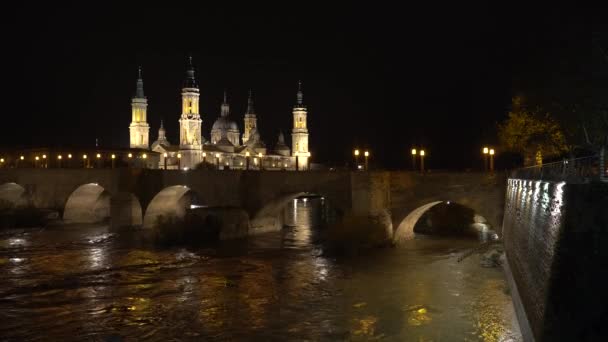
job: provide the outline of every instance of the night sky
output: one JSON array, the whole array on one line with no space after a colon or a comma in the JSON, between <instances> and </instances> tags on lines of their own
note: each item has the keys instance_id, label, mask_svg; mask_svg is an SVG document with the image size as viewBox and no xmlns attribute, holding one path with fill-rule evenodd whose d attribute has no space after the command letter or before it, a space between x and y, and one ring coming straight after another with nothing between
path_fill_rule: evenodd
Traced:
<instances>
[{"instance_id":1,"label":"night sky","mask_svg":"<svg viewBox=\"0 0 608 342\"><path fill-rule=\"evenodd\" d=\"M520 8L509 11L460 4L456 7L407 8L335 6L309 7L308 2L290 2L282 7L235 4L223 8L190 6L178 1L172 9L147 6L112 6L104 2L95 7L40 7L14 8L2 24L4 52L4 95L0 147L94 145L96 137L104 147L127 147L131 97L134 92L138 65L142 65L152 141L156 140L159 122L163 118L170 142L177 143L181 84L185 74L186 56L192 54L200 87L203 134L208 140L211 125L219 115L222 92L227 88L232 117L242 129L248 89L253 89L258 122L263 139L270 147L275 145L279 130L290 133L298 79L303 81L304 100L309 110L310 147L314 161L338 166L352 160L353 147L370 148L375 164L389 168L403 168L410 164L409 148L422 145L428 150L427 166L436 169L479 168L482 144L496 144L496 123L505 118L512 96L528 86L543 87L545 77L559 67L563 50L569 49L579 27L579 18L547 10L541 15Z\"/></svg>"}]
</instances>

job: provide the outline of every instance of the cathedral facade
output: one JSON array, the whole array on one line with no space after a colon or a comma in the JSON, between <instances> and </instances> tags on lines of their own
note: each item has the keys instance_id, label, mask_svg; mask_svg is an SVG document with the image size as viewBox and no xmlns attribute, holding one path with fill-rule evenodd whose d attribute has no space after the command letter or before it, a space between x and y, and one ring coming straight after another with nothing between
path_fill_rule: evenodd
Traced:
<instances>
[{"instance_id":1,"label":"cathedral facade","mask_svg":"<svg viewBox=\"0 0 608 342\"><path fill-rule=\"evenodd\" d=\"M199 108L199 90L191 57L190 56L182 89L182 109L179 118L179 144L172 145L166 137L166 131L161 120L157 139L149 147L149 125L147 121L147 101L143 89L143 81L140 68L135 95L132 100L132 122L130 128L130 148L149 149L160 154L159 168L170 169L188 169L201 168L255 170L309 170L310 153L308 149L307 111L303 101L303 95L300 82L293 111L292 150L285 142L285 137L281 131L273 148L268 148L262 140L258 131L258 124L253 101L253 93L249 92L247 109L244 115L244 130L241 136L238 124L230 118L230 108L226 92L220 110L220 117L212 124L209 141L202 136L203 120Z\"/></svg>"}]
</instances>

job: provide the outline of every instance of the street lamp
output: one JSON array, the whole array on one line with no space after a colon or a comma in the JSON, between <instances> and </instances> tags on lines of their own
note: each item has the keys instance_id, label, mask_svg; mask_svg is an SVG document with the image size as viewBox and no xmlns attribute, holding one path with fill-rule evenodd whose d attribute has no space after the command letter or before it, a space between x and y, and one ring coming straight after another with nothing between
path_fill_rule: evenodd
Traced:
<instances>
[{"instance_id":1,"label":"street lamp","mask_svg":"<svg viewBox=\"0 0 608 342\"><path fill-rule=\"evenodd\" d=\"M260 162L260 170L263 170L263 155L260 151L258 154L258 155Z\"/></svg>"},{"instance_id":2,"label":"street lamp","mask_svg":"<svg viewBox=\"0 0 608 342\"><path fill-rule=\"evenodd\" d=\"M426 156L425 150L420 150L420 154L421 162L421 173L424 173L424 160L425 154Z\"/></svg>"},{"instance_id":3,"label":"street lamp","mask_svg":"<svg viewBox=\"0 0 608 342\"><path fill-rule=\"evenodd\" d=\"M364 153L365 161L365 171L368 171L368 159L370 154L369 151L365 151Z\"/></svg>"},{"instance_id":4,"label":"street lamp","mask_svg":"<svg viewBox=\"0 0 608 342\"><path fill-rule=\"evenodd\" d=\"M360 152L358 149L355 149L354 151L355 161L356 165L358 165L358 160Z\"/></svg>"},{"instance_id":5,"label":"street lamp","mask_svg":"<svg viewBox=\"0 0 608 342\"><path fill-rule=\"evenodd\" d=\"M177 154L178 162L178 170L182 169L181 168L181 153L179 153Z\"/></svg>"},{"instance_id":6,"label":"street lamp","mask_svg":"<svg viewBox=\"0 0 608 342\"><path fill-rule=\"evenodd\" d=\"M220 154L218 153L215 154L216 160L216 167L219 171Z\"/></svg>"},{"instance_id":7,"label":"street lamp","mask_svg":"<svg viewBox=\"0 0 608 342\"><path fill-rule=\"evenodd\" d=\"M246 170L249 170L249 166L250 152L248 151L247 150L245 154L246 158Z\"/></svg>"},{"instance_id":8,"label":"street lamp","mask_svg":"<svg viewBox=\"0 0 608 342\"><path fill-rule=\"evenodd\" d=\"M206 154L204 151L202 154L202 159L203 157L202 161L203 165L205 163L206 155Z\"/></svg>"},{"instance_id":9,"label":"street lamp","mask_svg":"<svg viewBox=\"0 0 608 342\"><path fill-rule=\"evenodd\" d=\"M413 170L416 170L416 160L417 150L416 148L412 148L411 150L412 162Z\"/></svg>"},{"instance_id":10,"label":"street lamp","mask_svg":"<svg viewBox=\"0 0 608 342\"><path fill-rule=\"evenodd\" d=\"M166 153L163 154L164 160L164 168L166 171L167 167L167 160L168 154Z\"/></svg>"},{"instance_id":11,"label":"street lamp","mask_svg":"<svg viewBox=\"0 0 608 342\"><path fill-rule=\"evenodd\" d=\"M37 156L35 156L34 168L37 168L38 160L39 162L39 157Z\"/></svg>"},{"instance_id":12,"label":"street lamp","mask_svg":"<svg viewBox=\"0 0 608 342\"><path fill-rule=\"evenodd\" d=\"M61 168L61 165L62 155L58 155L57 157L58 161L58 167Z\"/></svg>"},{"instance_id":13,"label":"street lamp","mask_svg":"<svg viewBox=\"0 0 608 342\"><path fill-rule=\"evenodd\" d=\"M86 168L87 166L87 155L85 154L83 154L83 167Z\"/></svg>"},{"instance_id":14,"label":"street lamp","mask_svg":"<svg viewBox=\"0 0 608 342\"><path fill-rule=\"evenodd\" d=\"M488 165L488 160L489 148L484 146L482 151L484 156L484 171L487 171L488 168L487 163Z\"/></svg>"},{"instance_id":15,"label":"street lamp","mask_svg":"<svg viewBox=\"0 0 608 342\"><path fill-rule=\"evenodd\" d=\"M115 154L112 154L111 157L111 167L114 168L115 166L115 158L116 158Z\"/></svg>"},{"instance_id":16,"label":"street lamp","mask_svg":"<svg viewBox=\"0 0 608 342\"><path fill-rule=\"evenodd\" d=\"M44 153L42 157L44 161L43 165L45 165L42 167L47 168L47 164L46 157L47 159L46 153L45 155Z\"/></svg>"},{"instance_id":17,"label":"street lamp","mask_svg":"<svg viewBox=\"0 0 608 342\"><path fill-rule=\"evenodd\" d=\"M493 173L494 169L494 157L495 151L493 148L489 150L490 160L490 172Z\"/></svg>"}]
</instances>

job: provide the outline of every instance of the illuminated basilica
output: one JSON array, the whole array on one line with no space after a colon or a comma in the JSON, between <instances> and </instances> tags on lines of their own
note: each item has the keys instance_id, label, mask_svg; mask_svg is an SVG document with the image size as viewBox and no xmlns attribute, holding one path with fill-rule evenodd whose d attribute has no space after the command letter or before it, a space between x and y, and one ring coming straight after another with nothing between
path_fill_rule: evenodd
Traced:
<instances>
[{"instance_id":1,"label":"illuminated basilica","mask_svg":"<svg viewBox=\"0 0 608 342\"><path fill-rule=\"evenodd\" d=\"M270 170L308 170L310 153L308 149L307 111L304 101L300 83L297 94L296 103L293 108L292 151L286 143L283 133L279 133L273 148L268 147L262 140L258 131L258 123L254 107L252 91L249 92L247 109L244 115L244 130L241 136L238 124L232 120L226 92L220 110L220 115L212 125L209 140L205 139L202 134L203 119L199 109L199 90L191 57L190 56L182 91L182 110L179 120L179 144L172 145L166 137L166 131L161 120L157 139L149 146L149 133L150 127L147 121L147 100L144 95L143 82L140 68L135 95L132 99L132 121L129 127L130 133L130 148L147 149L159 153L160 157L158 167L169 169L187 169L200 168Z\"/></svg>"}]
</instances>

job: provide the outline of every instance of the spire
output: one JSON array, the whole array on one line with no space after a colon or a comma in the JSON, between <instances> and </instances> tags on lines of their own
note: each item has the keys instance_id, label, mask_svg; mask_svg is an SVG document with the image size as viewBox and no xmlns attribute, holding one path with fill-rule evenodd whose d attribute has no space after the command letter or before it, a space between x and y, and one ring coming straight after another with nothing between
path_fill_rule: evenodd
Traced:
<instances>
[{"instance_id":1,"label":"spire","mask_svg":"<svg viewBox=\"0 0 608 342\"><path fill-rule=\"evenodd\" d=\"M223 117L227 117L229 113L229 105L227 102L227 92L228 91L224 90L224 95L223 102L221 106L221 116Z\"/></svg>"},{"instance_id":2,"label":"spire","mask_svg":"<svg viewBox=\"0 0 608 342\"><path fill-rule=\"evenodd\" d=\"M188 57L188 63L186 73L186 78L183 85L184 88L198 88L197 82L195 78L195 72L192 60L192 56L190 54Z\"/></svg>"},{"instance_id":3,"label":"spire","mask_svg":"<svg viewBox=\"0 0 608 342\"><path fill-rule=\"evenodd\" d=\"M140 65L138 68L138 76L136 88L135 98L145 98L144 93L143 84L142 73L142 69Z\"/></svg>"},{"instance_id":4,"label":"spire","mask_svg":"<svg viewBox=\"0 0 608 342\"><path fill-rule=\"evenodd\" d=\"M300 81L298 81L298 85L297 100L297 106L302 107L303 105L303 99L302 86L302 82Z\"/></svg>"},{"instance_id":5,"label":"spire","mask_svg":"<svg viewBox=\"0 0 608 342\"><path fill-rule=\"evenodd\" d=\"M163 120L161 120L159 129L158 134L158 140L161 141L165 140L166 138L166 131L164 127Z\"/></svg>"},{"instance_id":6,"label":"spire","mask_svg":"<svg viewBox=\"0 0 608 342\"><path fill-rule=\"evenodd\" d=\"M245 114L255 114L253 100L252 94L252 90L250 88L249 92L248 101L247 110Z\"/></svg>"}]
</instances>

